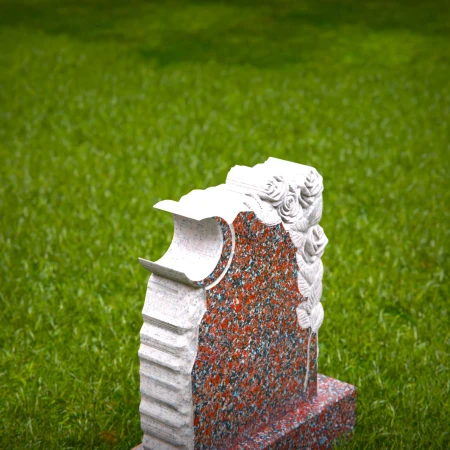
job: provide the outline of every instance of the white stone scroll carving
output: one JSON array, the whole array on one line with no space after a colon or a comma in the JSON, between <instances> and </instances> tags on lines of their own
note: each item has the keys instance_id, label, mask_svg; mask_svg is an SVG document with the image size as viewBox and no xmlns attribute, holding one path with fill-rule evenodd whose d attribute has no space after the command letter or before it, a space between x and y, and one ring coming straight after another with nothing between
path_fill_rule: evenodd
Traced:
<instances>
[{"instance_id":1,"label":"white stone scroll carving","mask_svg":"<svg viewBox=\"0 0 450 450\"><path fill-rule=\"evenodd\" d=\"M314 168L270 157L266 162L252 167L236 166L229 171L225 184L203 190L196 190L181 198L179 202L165 200L154 206L173 214L174 224L174 238L166 254L156 262L140 259L141 264L152 273L148 285L143 314L144 324L141 330L141 345L139 350L141 385L141 426L144 433L143 449L194 449L194 435L191 373L197 354L198 331L206 306L206 291L219 282L233 258L234 238L233 221L240 212L253 211L261 221L270 226L282 222L297 250L297 260L299 267L298 284L301 294L308 299L297 308L298 324L309 331L309 341L322 324L324 314L321 302L323 266L320 260L328 241L319 223L322 213L322 178ZM231 252L224 255L224 233L220 221L224 221L229 228Z\"/></svg>"}]
</instances>

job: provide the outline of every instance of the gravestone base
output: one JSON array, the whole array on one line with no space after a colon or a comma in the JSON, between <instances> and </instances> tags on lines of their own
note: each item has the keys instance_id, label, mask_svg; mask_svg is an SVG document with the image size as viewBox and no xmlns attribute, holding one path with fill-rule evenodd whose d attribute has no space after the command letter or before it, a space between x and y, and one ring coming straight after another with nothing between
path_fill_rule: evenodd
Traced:
<instances>
[{"instance_id":1,"label":"gravestone base","mask_svg":"<svg viewBox=\"0 0 450 450\"><path fill-rule=\"evenodd\" d=\"M243 438L230 448L234 450L287 450L310 449L324 449L331 448L334 441L350 436L354 428L356 416L356 387L318 373L318 395L313 401L304 403L298 408L280 418L275 419L261 428L251 436Z\"/></svg>"},{"instance_id":2,"label":"gravestone base","mask_svg":"<svg viewBox=\"0 0 450 450\"><path fill-rule=\"evenodd\" d=\"M275 418L270 422L261 427L249 436L243 436L230 446L224 445L223 449L232 450L288 450L311 449L330 449L335 441L342 438L350 437L354 427L356 418L356 387L323 375L318 374L318 396L311 402L302 403L301 407L290 412L279 418ZM132 450L144 450L142 444Z\"/></svg>"}]
</instances>

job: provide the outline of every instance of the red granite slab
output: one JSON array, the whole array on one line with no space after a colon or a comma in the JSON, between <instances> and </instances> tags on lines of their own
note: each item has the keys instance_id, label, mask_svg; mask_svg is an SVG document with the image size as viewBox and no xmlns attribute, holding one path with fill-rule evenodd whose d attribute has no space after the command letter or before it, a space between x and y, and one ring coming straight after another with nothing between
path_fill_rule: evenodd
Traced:
<instances>
[{"instance_id":1,"label":"red granite slab","mask_svg":"<svg viewBox=\"0 0 450 450\"><path fill-rule=\"evenodd\" d=\"M327 449L332 447L334 440L350 436L355 425L356 415L356 388L346 383L318 374L318 396L311 401L300 403L298 407L294 408L282 416L273 417L265 424L251 434L239 437L232 445L222 447L228 450L281 450L318 449Z\"/></svg>"},{"instance_id":2,"label":"red granite slab","mask_svg":"<svg viewBox=\"0 0 450 450\"><path fill-rule=\"evenodd\" d=\"M251 433L245 433L237 438L233 443L210 447L209 450L298 450L302 449L321 450L332 448L333 444L337 439L350 437L355 425L356 415L356 388L346 383L318 374L318 396L308 402L302 402L282 416L274 416ZM142 444L132 450L143 450Z\"/></svg>"},{"instance_id":3,"label":"red granite slab","mask_svg":"<svg viewBox=\"0 0 450 450\"><path fill-rule=\"evenodd\" d=\"M316 335L309 341L309 375L307 385L304 389L308 361L308 332L299 326L296 309L305 300L299 291L297 281L299 268L296 257L297 248L292 242L289 234L281 223L269 226L260 221L252 211L238 214L234 221L235 247L232 262L223 279L207 292L207 308L199 328L198 351L192 373L195 437L195 448L202 450L218 448L246 432L250 432L276 415L282 415L299 402L311 399L317 394Z\"/></svg>"}]
</instances>

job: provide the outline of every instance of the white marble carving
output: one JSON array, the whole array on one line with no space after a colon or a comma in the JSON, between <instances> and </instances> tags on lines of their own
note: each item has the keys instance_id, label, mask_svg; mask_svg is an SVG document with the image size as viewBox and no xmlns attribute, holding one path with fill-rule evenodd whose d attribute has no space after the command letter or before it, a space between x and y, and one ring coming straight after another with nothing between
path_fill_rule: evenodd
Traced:
<instances>
[{"instance_id":1,"label":"white marble carving","mask_svg":"<svg viewBox=\"0 0 450 450\"><path fill-rule=\"evenodd\" d=\"M260 219L266 223L275 223L273 209L277 214L290 234L292 240L298 249L297 260L299 267L298 285L300 291L308 300L297 307L298 320L301 327L309 330L308 339L308 365L304 385L306 390L309 373L309 355L311 338L313 334L317 334L324 318L324 311L321 303L323 268L321 258L328 240L322 228L318 224L322 215L323 203L322 199L323 179L315 168L271 158L267 162L252 168L237 166L230 170L227 179L227 184L233 185L238 191L250 194L253 198L257 195L261 200L265 201L265 206L258 203L258 207L254 209ZM271 220L267 221L270 216Z\"/></svg>"},{"instance_id":2,"label":"white marble carving","mask_svg":"<svg viewBox=\"0 0 450 450\"><path fill-rule=\"evenodd\" d=\"M282 223L297 248L297 261L299 266L298 287L303 296L308 299L297 307L298 324L309 331L309 342L322 324L324 314L321 302L323 266L320 260L328 240L319 224L322 213L322 178L314 168L286 161L270 158L264 163L254 167L236 166L230 170L225 184L203 190L196 190L181 198L179 202L167 200L159 203L154 207L173 213L175 227L172 244L164 256L156 262L140 259L141 264L152 273L148 285L143 314L144 324L141 330L141 346L139 350L142 400L140 407L144 449L194 449L194 436L191 373L197 352L198 329L206 308L205 292L217 283L227 270L233 257L234 239L233 221L240 212L252 211L267 225ZM223 233L216 218L222 218L230 228L232 243L229 259L222 273L212 280L208 279L223 255ZM305 382L306 388L309 369L309 360Z\"/></svg>"}]
</instances>

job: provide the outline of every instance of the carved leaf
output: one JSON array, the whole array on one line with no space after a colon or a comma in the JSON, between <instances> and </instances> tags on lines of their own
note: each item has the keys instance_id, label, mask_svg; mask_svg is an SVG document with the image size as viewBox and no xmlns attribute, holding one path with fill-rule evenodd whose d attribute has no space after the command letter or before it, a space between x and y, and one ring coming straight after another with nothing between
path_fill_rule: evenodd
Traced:
<instances>
[{"instance_id":1,"label":"carved leaf","mask_svg":"<svg viewBox=\"0 0 450 450\"><path fill-rule=\"evenodd\" d=\"M314 305L313 304L309 298L306 303L302 304L306 307L305 308L309 315L311 315L311 311L312 311Z\"/></svg>"},{"instance_id":2,"label":"carved leaf","mask_svg":"<svg viewBox=\"0 0 450 450\"><path fill-rule=\"evenodd\" d=\"M311 284L309 298L313 306L317 305L320 301L322 294L322 284L321 280L318 280L317 282L312 285Z\"/></svg>"},{"instance_id":3,"label":"carved leaf","mask_svg":"<svg viewBox=\"0 0 450 450\"><path fill-rule=\"evenodd\" d=\"M318 300L317 300L318 302L321 301L323 290L323 286L321 278L320 280L317 280L317 284L315 286L316 291Z\"/></svg>"},{"instance_id":4,"label":"carved leaf","mask_svg":"<svg viewBox=\"0 0 450 450\"><path fill-rule=\"evenodd\" d=\"M307 328L311 327L311 321L307 311L299 306L296 310L299 323L300 327L303 329L307 329Z\"/></svg>"},{"instance_id":5,"label":"carved leaf","mask_svg":"<svg viewBox=\"0 0 450 450\"><path fill-rule=\"evenodd\" d=\"M298 232L306 232L310 225L309 226L309 221L306 217L302 217L302 218L294 223L291 228Z\"/></svg>"},{"instance_id":6,"label":"carved leaf","mask_svg":"<svg viewBox=\"0 0 450 450\"><path fill-rule=\"evenodd\" d=\"M305 242L306 238L306 234L302 232L298 231L292 226L289 231L290 236L292 241L297 248L302 248Z\"/></svg>"},{"instance_id":7,"label":"carved leaf","mask_svg":"<svg viewBox=\"0 0 450 450\"><path fill-rule=\"evenodd\" d=\"M317 270L316 275L314 281L314 283L318 282L318 280L322 281L324 268L323 269L323 264L321 260L319 259L317 263Z\"/></svg>"},{"instance_id":8,"label":"carved leaf","mask_svg":"<svg viewBox=\"0 0 450 450\"><path fill-rule=\"evenodd\" d=\"M323 267L324 266L320 267L322 263L321 263L320 259L317 259L314 263L310 264L307 263L302 257L301 252L297 252L297 257L299 261L299 256L301 257L301 261L304 263L300 265L300 272L302 276L306 279L309 284L312 284L315 280L317 276L318 272L320 274L321 269L323 273Z\"/></svg>"},{"instance_id":9,"label":"carved leaf","mask_svg":"<svg viewBox=\"0 0 450 450\"><path fill-rule=\"evenodd\" d=\"M319 173L315 169L311 168L311 169L306 177L303 181L301 188L300 194L300 202L305 208L312 204L317 196L320 195L323 190L323 180Z\"/></svg>"},{"instance_id":10,"label":"carved leaf","mask_svg":"<svg viewBox=\"0 0 450 450\"><path fill-rule=\"evenodd\" d=\"M309 208L307 215L309 226L313 226L319 223L320 220L322 216L323 207L323 203L322 196L321 196L316 199L316 200L313 205Z\"/></svg>"},{"instance_id":11,"label":"carved leaf","mask_svg":"<svg viewBox=\"0 0 450 450\"><path fill-rule=\"evenodd\" d=\"M298 284L299 292L303 295L301 296L308 297L309 299L310 293L310 285L306 280L300 273L298 276Z\"/></svg>"},{"instance_id":12,"label":"carved leaf","mask_svg":"<svg viewBox=\"0 0 450 450\"><path fill-rule=\"evenodd\" d=\"M324 317L324 312L322 304L319 301L314 307L311 312L310 323L311 321L311 331L315 333L317 333L317 332L322 324Z\"/></svg>"}]
</instances>

